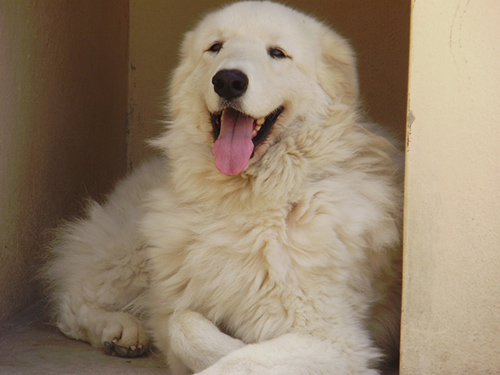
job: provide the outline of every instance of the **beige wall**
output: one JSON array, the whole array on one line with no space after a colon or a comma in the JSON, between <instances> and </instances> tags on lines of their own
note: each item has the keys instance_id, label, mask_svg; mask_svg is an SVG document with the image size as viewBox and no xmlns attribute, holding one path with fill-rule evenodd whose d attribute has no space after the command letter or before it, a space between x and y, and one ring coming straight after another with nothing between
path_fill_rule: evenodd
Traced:
<instances>
[{"instance_id":1,"label":"beige wall","mask_svg":"<svg viewBox=\"0 0 500 375\"><path fill-rule=\"evenodd\" d=\"M333 26L340 32L351 40L358 54L361 90L365 101L365 107L372 119L385 125L403 140L405 132L409 39L410 0L294 0L285 3L314 15ZM169 73L177 62L177 51L182 35L192 27L202 14L228 2L217 0L185 0L180 7L177 1L156 1L130 0L130 49L129 120L128 155L129 165L135 165L155 153L147 147L144 140L156 136L161 128L160 120L164 117L163 100Z\"/></svg>"},{"instance_id":2,"label":"beige wall","mask_svg":"<svg viewBox=\"0 0 500 375\"><path fill-rule=\"evenodd\" d=\"M125 129L127 118L127 68L128 0L105 2L97 0L52 1L0 0L0 322L28 304L37 300L38 281L34 280L43 252L44 230L54 226L63 217L76 213L85 196L100 197L125 170Z\"/></svg>"},{"instance_id":3,"label":"beige wall","mask_svg":"<svg viewBox=\"0 0 500 375\"><path fill-rule=\"evenodd\" d=\"M409 119L407 158L404 289L401 375L499 374L500 370L500 77L500 4L497 0L471 1L449 0L445 1L419 0L413 2L409 98Z\"/></svg>"}]
</instances>

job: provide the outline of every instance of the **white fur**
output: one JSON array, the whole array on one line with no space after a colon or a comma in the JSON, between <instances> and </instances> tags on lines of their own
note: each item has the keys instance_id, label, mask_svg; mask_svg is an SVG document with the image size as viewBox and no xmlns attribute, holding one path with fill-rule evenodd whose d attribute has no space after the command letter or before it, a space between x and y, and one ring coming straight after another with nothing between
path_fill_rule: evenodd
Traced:
<instances>
[{"instance_id":1,"label":"white fur","mask_svg":"<svg viewBox=\"0 0 500 375\"><path fill-rule=\"evenodd\" d=\"M388 355L397 350L400 297L400 227L402 203L400 156L392 144L359 116L354 55L346 41L321 23L282 5L268 2L240 2L205 17L185 38L181 52L181 62L174 74L170 90L169 111L171 118L166 134L154 142L168 157L145 164L118 186L105 205L92 204L86 219L64 227L54 248L56 258L47 268L58 310L58 325L65 334L100 347L107 341L126 348L147 345L149 340L140 318L145 316L155 344L165 355L174 375L196 372L205 375L238 374L376 374L375 366L382 350ZM249 88L237 102L240 110L255 118L264 117L282 104L285 108L265 143L257 148L245 171L232 177L217 171L211 151L214 143L209 113L219 111L221 103L211 84L211 77L221 69L240 69L249 77ZM290 58L274 59L267 54L269 46L282 48ZM219 53L207 51L214 41L225 42Z\"/></svg>"}]
</instances>

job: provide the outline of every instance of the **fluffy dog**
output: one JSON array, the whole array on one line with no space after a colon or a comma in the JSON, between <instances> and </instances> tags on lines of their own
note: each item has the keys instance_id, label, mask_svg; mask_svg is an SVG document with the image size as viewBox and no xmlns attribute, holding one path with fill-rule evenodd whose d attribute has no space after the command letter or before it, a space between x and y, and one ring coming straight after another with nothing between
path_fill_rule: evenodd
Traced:
<instances>
[{"instance_id":1,"label":"fluffy dog","mask_svg":"<svg viewBox=\"0 0 500 375\"><path fill-rule=\"evenodd\" d=\"M208 15L183 40L180 66L174 71L168 106L170 119L165 134L153 142L166 156L145 164L120 183L105 205L90 204L87 218L63 227L53 248L54 259L45 270L51 283L59 328L67 335L123 356L140 356L151 340L165 355L173 375L260 374L376 374L379 358L397 353L400 303L400 225L402 213L401 156L390 140L360 115L355 57L348 43L325 25L295 10L270 2L240 2Z\"/></svg>"}]
</instances>

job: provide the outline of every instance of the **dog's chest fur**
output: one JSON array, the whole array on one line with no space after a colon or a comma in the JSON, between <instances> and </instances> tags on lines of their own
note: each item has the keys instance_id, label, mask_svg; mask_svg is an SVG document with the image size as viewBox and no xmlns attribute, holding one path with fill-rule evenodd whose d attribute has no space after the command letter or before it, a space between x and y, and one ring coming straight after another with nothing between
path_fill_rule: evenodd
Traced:
<instances>
[{"instance_id":1,"label":"dog's chest fur","mask_svg":"<svg viewBox=\"0 0 500 375\"><path fill-rule=\"evenodd\" d=\"M353 262L365 262L364 258L356 260L344 253L351 251L339 235L355 220L353 211L344 213L341 203L326 200L324 196L326 190L332 190L331 184L316 184L305 192L301 201L278 208L249 212L242 211L229 213L223 210L203 210L198 207L178 207L168 210L168 221L175 226L166 235L170 237L171 248L152 253L151 262L155 270L152 285L153 293L159 293L168 311L191 309L199 312L219 325L224 331L246 342L257 342L275 337L301 325L325 324L328 319L331 305L338 304L342 296L328 295L333 283L351 283L351 275L343 271L352 267ZM334 212L342 215L343 221L337 221ZM358 289L363 289L365 285L358 285ZM370 293L369 287L363 292Z\"/></svg>"}]
</instances>

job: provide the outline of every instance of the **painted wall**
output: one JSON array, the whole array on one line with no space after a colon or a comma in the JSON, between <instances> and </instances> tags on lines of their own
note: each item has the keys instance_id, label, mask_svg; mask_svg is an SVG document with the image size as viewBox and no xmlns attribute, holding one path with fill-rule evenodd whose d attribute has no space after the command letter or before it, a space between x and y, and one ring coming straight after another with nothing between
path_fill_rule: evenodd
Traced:
<instances>
[{"instance_id":1,"label":"painted wall","mask_svg":"<svg viewBox=\"0 0 500 375\"><path fill-rule=\"evenodd\" d=\"M334 0L292 0L285 3L311 14L331 25L352 42L358 54L361 90L365 103L365 108L372 119L386 126L403 140L405 131L409 41L410 0ZM156 1L130 0L130 58L128 158L130 167L153 155L154 151L147 146L144 140L156 136L162 128L161 121L164 117L163 99L170 72L177 63L177 51L183 34L190 29L203 14L228 2L219 0L184 0L181 7L176 1Z\"/></svg>"},{"instance_id":2,"label":"painted wall","mask_svg":"<svg viewBox=\"0 0 500 375\"><path fill-rule=\"evenodd\" d=\"M126 169L125 147L127 112L128 0L108 2L87 0L57 1L0 0L0 322L39 298L37 294L39 282L35 278L42 257L47 228L52 228L64 217L77 213L84 197L100 198Z\"/></svg>"},{"instance_id":3,"label":"painted wall","mask_svg":"<svg viewBox=\"0 0 500 375\"><path fill-rule=\"evenodd\" d=\"M450 0L446 1L414 0L412 14L406 187L405 253L401 375L474 374L498 374L500 370L500 88L500 5L497 0L471 1Z\"/></svg>"}]
</instances>

